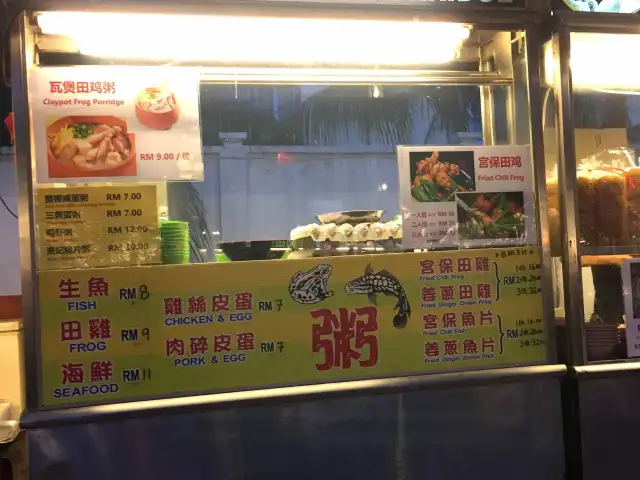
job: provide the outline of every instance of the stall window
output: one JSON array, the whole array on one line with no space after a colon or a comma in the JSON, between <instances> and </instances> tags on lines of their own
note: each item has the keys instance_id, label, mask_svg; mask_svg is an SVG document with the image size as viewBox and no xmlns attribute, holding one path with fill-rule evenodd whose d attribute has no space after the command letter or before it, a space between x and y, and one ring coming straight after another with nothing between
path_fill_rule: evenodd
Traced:
<instances>
[{"instance_id":1,"label":"stall window","mask_svg":"<svg viewBox=\"0 0 640 480\"><path fill-rule=\"evenodd\" d=\"M439 145L482 144L479 87L366 85L214 85L202 85L200 92L205 163L204 183L169 185L170 209L176 218L185 206L202 209L204 221L191 229L203 260L215 258L219 261L246 259L260 260L288 255L291 233L296 227L319 224L317 217L330 212L369 210L374 217L381 215L388 222L401 213L396 145ZM185 210L183 219L189 218L189 212Z\"/></svg>"},{"instance_id":2,"label":"stall window","mask_svg":"<svg viewBox=\"0 0 640 480\"><path fill-rule=\"evenodd\" d=\"M212 36L204 46L197 37L188 49L176 47L175 38L160 36L153 49L136 41L96 41L98 29L117 24L122 31L140 30L134 14L96 23L92 14L46 14L37 16L38 65L30 70L29 85L34 128L38 260L43 348L43 405L93 403L110 399L165 395L164 385L175 385L173 392L220 391L429 372L538 364L550 360L543 297L551 293L543 281L538 207L531 137L526 36L522 31L489 31L470 25L405 22L338 21L233 17L194 17L181 32L182 40L205 28ZM425 35L438 39L438 47L424 48ZM237 38L237 31L253 31L256 36ZM166 17L158 17L155 30L162 31ZM181 30L173 18L167 28Z\"/></svg>"},{"instance_id":3,"label":"stall window","mask_svg":"<svg viewBox=\"0 0 640 480\"><path fill-rule=\"evenodd\" d=\"M634 63L624 62L624 68L619 68L623 61L621 55L640 46L640 36L585 33L572 33L570 46L571 54L570 64L573 90L571 96L574 135L576 178L574 193L578 252L580 260L580 276L571 281L582 281L582 315L585 323L584 338L587 361L603 361L638 356L637 348L640 344L632 331L638 329L634 322L633 307L636 280L633 274L636 265L632 260L636 255L640 238L640 196L637 145L640 140L638 133L640 124L637 70ZM550 194L556 191L557 173L551 172ZM572 224L574 215L570 212L566 221Z\"/></svg>"}]
</instances>

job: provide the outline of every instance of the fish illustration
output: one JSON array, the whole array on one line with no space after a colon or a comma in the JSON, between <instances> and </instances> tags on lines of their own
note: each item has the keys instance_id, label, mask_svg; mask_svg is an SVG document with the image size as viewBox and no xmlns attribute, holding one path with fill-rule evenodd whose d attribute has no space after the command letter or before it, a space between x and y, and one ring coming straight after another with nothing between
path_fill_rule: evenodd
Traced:
<instances>
[{"instance_id":1,"label":"fish illustration","mask_svg":"<svg viewBox=\"0 0 640 480\"><path fill-rule=\"evenodd\" d=\"M397 312L393 320L393 325L397 328L401 328L405 327L411 314L411 308L404 289L396 277L388 271L384 270L374 273L370 262L366 267L364 275L348 282L345 288L346 294L351 295L366 294L369 300L372 304L377 305L377 294L396 297L397 301L395 308Z\"/></svg>"}]
</instances>

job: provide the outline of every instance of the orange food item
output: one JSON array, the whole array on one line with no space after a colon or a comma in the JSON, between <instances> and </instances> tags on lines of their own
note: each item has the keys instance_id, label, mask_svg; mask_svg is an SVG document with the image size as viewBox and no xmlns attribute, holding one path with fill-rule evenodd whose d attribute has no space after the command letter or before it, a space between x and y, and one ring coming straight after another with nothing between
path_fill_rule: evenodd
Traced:
<instances>
[{"instance_id":1,"label":"orange food item","mask_svg":"<svg viewBox=\"0 0 640 480\"><path fill-rule=\"evenodd\" d=\"M142 125L154 130L169 130L179 119L179 108L173 93L167 92L155 87L151 87L143 90L138 96L135 107L135 113L138 120Z\"/></svg>"}]
</instances>

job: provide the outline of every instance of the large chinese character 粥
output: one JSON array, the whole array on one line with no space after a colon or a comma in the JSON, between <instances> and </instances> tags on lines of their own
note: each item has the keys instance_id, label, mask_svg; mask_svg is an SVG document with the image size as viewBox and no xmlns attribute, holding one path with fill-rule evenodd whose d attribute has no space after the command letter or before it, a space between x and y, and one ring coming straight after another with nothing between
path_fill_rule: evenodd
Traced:
<instances>
[{"instance_id":1,"label":"large chinese character \u7ca5","mask_svg":"<svg viewBox=\"0 0 640 480\"><path fill-rule=\"evenodd\" d=\"M338 315L328 309L322 309L311 312L311 316L315 319L320 319L321 323L312 325L312 346L313 352L324 353L324 362L315 365L317 369L322 371L334 368L349 369L353 360L358 360L360 366L369 367L377 364L378 356L378 345L377 338L373 333L378 329L377 312L376 307L361 307L351 311L345 308L338 309ZM361 350L368 346L368 358L363 359Z\"/></svg>"}]
</instances>

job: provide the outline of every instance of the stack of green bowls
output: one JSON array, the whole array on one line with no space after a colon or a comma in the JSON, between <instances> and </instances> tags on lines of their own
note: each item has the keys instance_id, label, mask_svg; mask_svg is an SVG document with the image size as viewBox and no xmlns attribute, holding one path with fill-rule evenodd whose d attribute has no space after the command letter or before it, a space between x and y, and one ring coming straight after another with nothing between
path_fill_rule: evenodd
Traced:
<instances>
[{"instance_id":1,"label":"stack of green bowls","mask_svg":"<svg viewBox=\"0 0 640 480\"><path fill-rule=\"evenodd\" d=\"M174 221L161 221L159 227L162 246L162 262L165 264L185 264L189 263L189 226L188 222Z\"/></svg>"}]
</instances>

